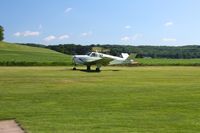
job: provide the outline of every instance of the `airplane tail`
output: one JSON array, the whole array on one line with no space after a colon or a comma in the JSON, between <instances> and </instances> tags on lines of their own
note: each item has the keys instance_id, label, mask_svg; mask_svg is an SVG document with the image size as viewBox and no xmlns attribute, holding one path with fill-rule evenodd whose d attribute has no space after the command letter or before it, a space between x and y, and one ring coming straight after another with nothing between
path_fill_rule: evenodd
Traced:
<instances>
[{"instance_id":1,"label":"airplane tail","mask_svg":"<svg viewBox=\"0 0 200 133\"><path fill-rule=\"evenodd\" d=\"M129 56L129 54L127 53L121 53L122 57L122 58L126 60Z\"/></svg>"}]
</instances>

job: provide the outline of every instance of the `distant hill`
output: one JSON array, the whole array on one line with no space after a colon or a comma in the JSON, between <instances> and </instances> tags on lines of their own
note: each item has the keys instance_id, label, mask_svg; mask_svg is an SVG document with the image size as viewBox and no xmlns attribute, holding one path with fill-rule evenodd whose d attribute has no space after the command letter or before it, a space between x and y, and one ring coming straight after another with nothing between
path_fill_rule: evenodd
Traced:
<instances>
[{"instance_id":1,"label":"distant hill","mask_svg":"<svg viewBox=\"0 0 200 133\"><path fill-rule=\"evenodd\" d=\"M11 43L4 42L0 42L0 65L28 65L26 66L33 65L70 65L71 63L71 56L48 49L44 48L34 47L22 45Z\"/></svg>"}]
</instances>

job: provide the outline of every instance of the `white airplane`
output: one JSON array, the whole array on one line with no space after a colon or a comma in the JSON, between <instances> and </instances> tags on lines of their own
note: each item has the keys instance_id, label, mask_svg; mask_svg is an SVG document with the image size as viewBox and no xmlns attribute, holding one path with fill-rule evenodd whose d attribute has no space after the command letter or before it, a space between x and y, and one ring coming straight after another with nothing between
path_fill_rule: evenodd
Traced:
<instances>
[{"instance_id":1,"label":"white airplane","mask_svg":"<svg viewBox=\"0 0 200 133\"><path fill-rule=\"evenodd\" d=\"M86 65L87 67L87 71L90 71L92 65L96 65L97 67L96 66L96 71L100 71L101 66L109 65L126 64L130 64L134 61L128 59L129 55L126 53L122 53L121 56L123 57L119 57L105 54L96 52L91 52L86 55L77 55L73 56L73 60L74 66L73 70L76 70L76 65L80 64L82 65Z\"/></svg>"}]
</instances>

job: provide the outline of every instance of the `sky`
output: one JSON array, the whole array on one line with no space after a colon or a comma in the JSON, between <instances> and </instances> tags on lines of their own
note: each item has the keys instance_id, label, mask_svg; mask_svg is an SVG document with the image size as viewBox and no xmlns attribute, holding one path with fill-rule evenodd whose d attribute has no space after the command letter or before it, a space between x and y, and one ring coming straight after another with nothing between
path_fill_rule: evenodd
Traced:
<instances>
[{"instance_id":1,"label":"sky","mask_svg":"<svg viewBox=\"0 0 200 133\"><path fill-rule=\"evenodd\" d=\"M160 45L158 46L167 45L172 46L200 44L200 0L1 0L0 9L0 24L4 27L5 41L9 42L26 43L38 43L48 45L65 44L72 43L85 45L92 44L109 44L132 45Z\"/></svg>"}]
</instances>

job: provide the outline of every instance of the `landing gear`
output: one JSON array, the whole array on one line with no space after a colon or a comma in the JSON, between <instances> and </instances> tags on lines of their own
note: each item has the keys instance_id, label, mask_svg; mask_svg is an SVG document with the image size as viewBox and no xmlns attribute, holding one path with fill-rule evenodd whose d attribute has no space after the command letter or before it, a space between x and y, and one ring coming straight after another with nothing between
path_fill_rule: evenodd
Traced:
<instances>
[{"instance_id":1,"label":"landing gear","mask_svg":"<svg viewBox=\"0 0 200 133\"><path fill-rule=\"evenodd\" d=\"M76 64L74 63L73 71L74 70L76 70Z\"/></svg>"},{"instance_id":2,"label":"landing gear","mask_svg":"<svg viewBox=\"0 0 200 133\"><path fill-rule=\"evenodd\" d=\"M97 67L96 70L98 72L100 72L100 68Z\"/></svg>"},{"instance_id":3,"label":"landing gear","mask_svg":"<svg viewBox=\"0 0 200 133\"><path fill-rule=\"evenodd\" d=\"M90 71L91 70L91 66L88 65L87 67L87 71Z\"/></svg>"},{"instance_id":4,"label":"landing gear","mask_svg":"<svg viewBox=\"0 0 200 133\"><path fill-rule=\"evenodd\" d=\"M99 72L100 72L100 67L102 66L98 65L97 66L96 71Z\"/></svg>"},{"instance_id":5,"label":"landing gear","mask_svg":"<svg viewBox=\"0 0 200 133\"><path fill-rule=\"evenodd\" d=\"M89 65L87 65L87 70L85 71L90 72L96 72L94 71L99 72L100 72L100 67L102 66L97 66L95 71L93 70L91 70L91 66ZM76 69L77 71L76 66L75 64L72 70L74 70L75 71Z\"/></svg>"}]
</instances>

